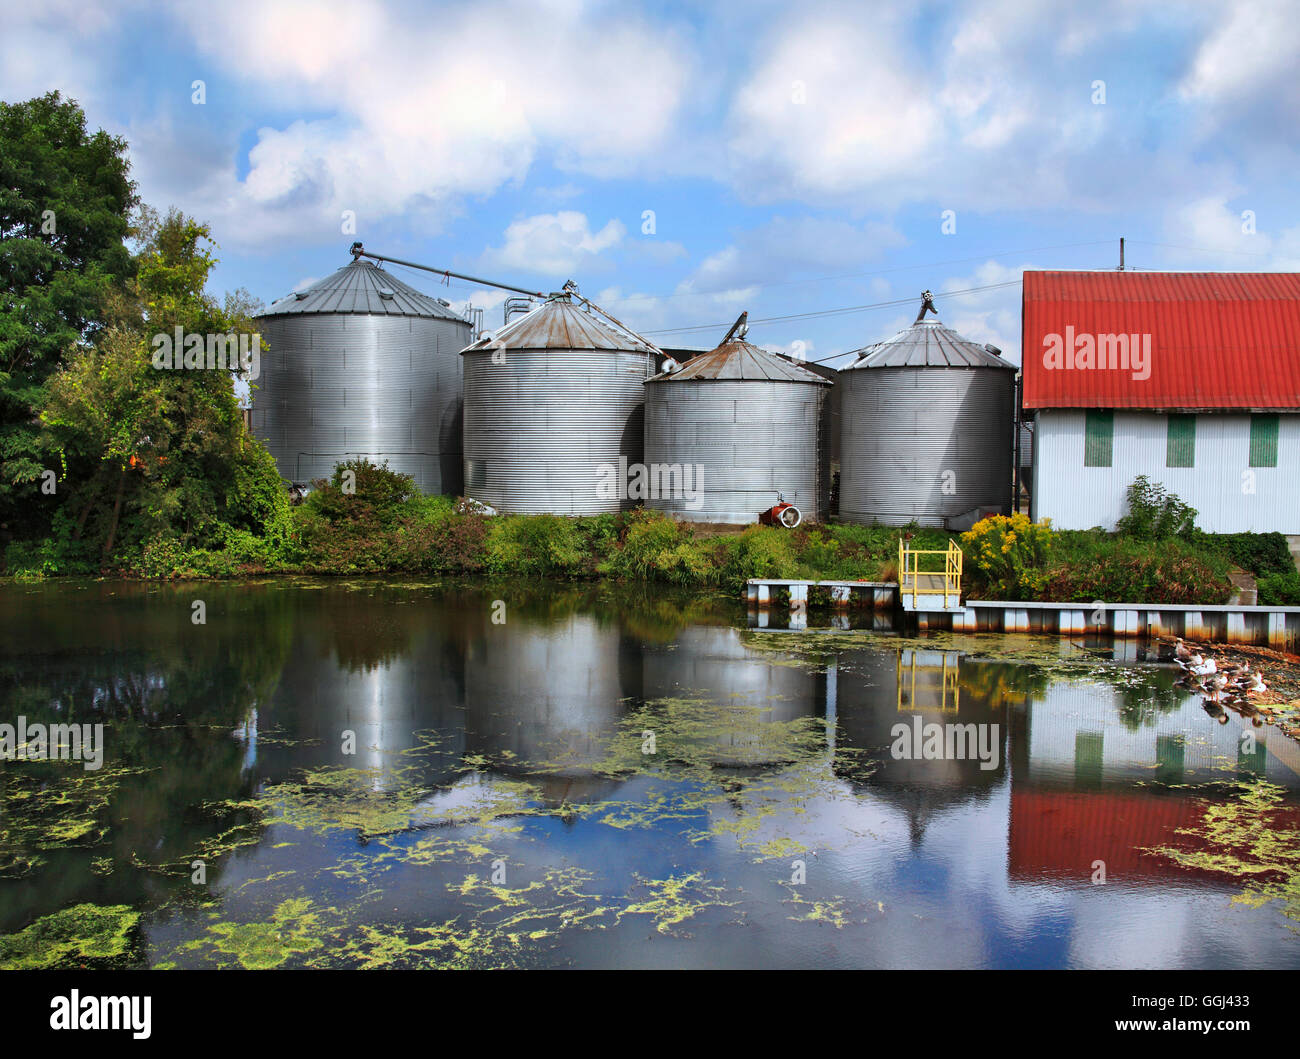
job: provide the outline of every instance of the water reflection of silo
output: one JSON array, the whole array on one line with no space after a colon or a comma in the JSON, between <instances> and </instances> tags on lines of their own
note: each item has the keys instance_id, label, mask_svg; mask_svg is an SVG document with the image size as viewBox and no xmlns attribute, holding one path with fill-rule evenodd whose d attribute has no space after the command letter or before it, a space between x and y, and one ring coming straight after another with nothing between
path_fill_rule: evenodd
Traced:
<instances>
[{"instance_id":1,"label":"water reflection of silo","mask_svg":"<svg viewBox=\"0 0 1300 1059\"><path fill-rule=\"evenodd\" d=\"M774 662L769 655L746 648L740 631L729 627L695 626L683 630L672 644L647 648L644 659L644 694L647 700L670 699L698 699L722 706L756 708L761 712L720 721L718 733L710 739L710 759L721 765L764 764L758 747L775 745L754 733L752 723L786 723L817 714L826 699L826 676L798 665Z\"/></svg>"},{"instance_id":2,"label":"water reflection of silo","mask_svg":"<svg viewBox=\"0 0 1300 1059\"><path fill-rule=\"evenodd\" d=\"M595 779L593 771L606 757L629 698L639 694L639 645L622 634L618 626L584 613L571 613L543 623L512 615L505 624L495 625L484 619L481 632L471 638L466 659L467 749L490 759L494 768L526 774L544 787L544 796L562 801L594 796L615 784Z\"/></svg>"},{"instance_id":3,"label":"water reflection of silo","mask_svg":"<svg viewBox=\"0 0 1300 1059\"><path fill-rule=\"evenodd\" d=\"M971 663L957 652L898 650L890 651L853 651L840 654L837 682L837 712L840 746L866 751L876 766L865 782L872 793L893 803L907 814L914 841L920 838L930 816L972 798L986 796L1005 777L1006 715L1004 696L984 680L972 680ZM941 754L923 744L934 729L935 725L944 738ZM961 726L951 729L957 738L949 742L949 726ZM980 749L992 751L983 760ZM893 753L896 743L901 756Z\"/></svg>"},{"instance_id":4,"label":"water reflection of silo","mask_svg":"<svg viewBox=\"0 0 1300 1059\"><path fill-rule=\"evenodd\" d=\"M258 771L264 779L283 780L296 767L338 766L376 770L375 789L386 789L395 770L416 767L399 782L435 785L452 779L464 753L463 713L464 685L462 649L446 612L352 591L340 596L324 591L298 615L293 643L278 685L269 703L259 709ZM354 733L355 753L344 752L346 732ZM427 746L418 756L404 752Z\"/></svg>"}]
</instances>

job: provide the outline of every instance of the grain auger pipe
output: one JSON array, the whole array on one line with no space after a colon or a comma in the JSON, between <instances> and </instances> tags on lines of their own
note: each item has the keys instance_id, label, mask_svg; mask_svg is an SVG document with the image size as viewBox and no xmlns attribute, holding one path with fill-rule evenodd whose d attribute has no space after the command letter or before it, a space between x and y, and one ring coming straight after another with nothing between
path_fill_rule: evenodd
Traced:
<instances>
[{"instance_id":1,"label":"grain auger pipe","mask_svg":"<svg viewBox=\"0 0 1300 1059\"><path fill-rule=\"evenodd\" d=\"M388 256L364 250L361 242L353 242L350 251L354 259L364 257L379 261L384 261L429 272L443 277L454 278L476 284L488 286L543 300L549 298L547 294L460 273Z\"/></svg>"}]
</instances>

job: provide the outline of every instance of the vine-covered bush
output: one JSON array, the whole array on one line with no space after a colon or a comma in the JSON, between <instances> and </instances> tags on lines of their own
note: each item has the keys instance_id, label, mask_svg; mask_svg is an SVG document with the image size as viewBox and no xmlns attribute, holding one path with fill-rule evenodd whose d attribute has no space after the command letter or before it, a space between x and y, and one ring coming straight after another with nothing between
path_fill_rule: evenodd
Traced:
<instances>
[{"instance_id":1,"label":"vine-covered bush","mask_svg":"<svg viewBox=\"0 0 1300 1059\"><path fill-rule=\"evenodd\" d=\"M750 578L792 578L796 576L799 563L795 553L793 536L786 530L755 525L748 528L740 534L727 539L728 555L725 572L726 580L733 585L742 584Z\"/></svg>"},{"instance_id":2,"label":"vine-covered bush","mask_svg":"<svg viewBox=\"0 0 1300 1059\"><path fill-rule=\"evenodd\" d=\"M643 580L662 580L683 585L704 585L716 583L721 573L715 554L706 541L697 540L690 528L661 515L643 510L635 510L622 516L623 536L610 558L601 566L601 572L626 579Z\"/></svg>"},{"instance_id":3,"label":"vine-covered bush","mask_svg":"<svg viewBox=\"0 0 1300 1059\"><path fill-rule=\"evenodd\" d=\"M1258 577L1274 574L1286 575L1296 573L1296 568L1289 549L1286 536L1279 532L1210 534L1197 530L1191 534L1189 540L1200 547L1223 554L1235 564Z\"/></svg>"},{"instance_id":4,"label":"vine-covered bush","mask_svg":"<svg viewBox=\"0 0 1300 1059\"><path fill-rule=\"evenodd\" d=\"M494 519L488 531L486 541L486 565L493 575L562 576L578 572L583 567L586 554L576 520L547 514L529 516L504 516Z\"/></svg>"}]
</instances>

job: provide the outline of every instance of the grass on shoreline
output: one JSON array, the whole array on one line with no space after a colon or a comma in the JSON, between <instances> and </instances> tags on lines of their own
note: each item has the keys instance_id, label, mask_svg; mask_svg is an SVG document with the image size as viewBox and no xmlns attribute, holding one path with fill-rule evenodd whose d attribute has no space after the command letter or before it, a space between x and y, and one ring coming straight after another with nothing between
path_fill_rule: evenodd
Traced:
<instances>
[{"instance_id":1,"label":"grass on shoreline","mask_svg":"<svg viewBox=\"0 0 1300 1059\"><path fill-rule=\"evenodd\" d=\"M125 552L107 569L66 538L11 544L6 553L6 574L17 579L104 574L149 579L243 578L268 574L474 576L498 578L606 579L738 591L748 578L896 581L898 540L910 531L913 548L941 550L953 539L966 550L965 592L970 599L1025 598L1071 602L1226 603L1232 591L1228 571L1236 564L1260 577L1260 604L1300 603L1300 583L1281 534L1211 535L1197 532L1150 542L1100 530L1036 532L1041 541L1013 578L1002 577L993 567L1030 524L1023 518L1003 524L998 548L975 548L974 539L934 528L804 524L794 531L757 525L720 533L718 527L685 525L644 509L586 517L543 515L484 516L451 497L421 495L408 477L360 461L340 467L292 511L291 531L267 538L240 531L212 543L155 538Z\"/></svg>"}]
</instances>

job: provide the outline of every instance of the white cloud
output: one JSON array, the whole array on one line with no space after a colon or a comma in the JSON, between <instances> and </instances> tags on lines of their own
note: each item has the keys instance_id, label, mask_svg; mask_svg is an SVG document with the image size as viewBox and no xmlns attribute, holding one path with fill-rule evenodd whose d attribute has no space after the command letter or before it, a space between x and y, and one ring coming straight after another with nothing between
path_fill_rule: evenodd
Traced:
<instances>
[{"instance_id":1,"label":"white cloud","mask_svg":"<svg viewBox=\"0 0 1300 1059\"><path fill-rule=\"evenodd\" d=\"M451 310L464 315L470 307L484 310L483 319L484 330L495 330L503 325L502 313L492 311L501 307L507 298L513 296L504 291L493 289L474 289L463 299L451 299Z\"/></svg>"},{"instance_id":2,"label":"white cloud","mask_svg":"<svg viewBox=\"0 0 1300 1059\"><path fill-rule=\"evenodd\" d=\"M550 276L566 275L580 269L591 267L595 258L604 251L619 245L626 235L626 226L618 219L611 219L598 231L592 232L586 214L574 211L563 211L553 214L540 214L515 221L506 228L504 246L489 249L482 257L487 266L530 271Z\"/></svg>"},{"instance_id":3,"label":"white cloud","mask_svg":"<svg viewBox=\"0 0 1300 1059\"><path fill-rule=\"evenodd\" d=\"M784 354L798 360L808 361L816 359L815 352L816 347L814 341L810 338L796 338L783 345L763 343L761 348L774 352Z\"/></svg>"},{"instance_id":4,"label":"white cloud","mask_svg":"<svg viewBox=\"0 0 1300 1059\"><path fill-rule=\"evenodd\" d=\"M1178 87L1185 98L1218 102L1234 102L1257 96L1261 88L1268 92L1289 87L1291 100L1297 99L1296 63L1300 50L1300 22L1295 5L1291 0L1240 0L1224 7L1222 19L1201 42L1190 69Z\"/></svg>"},{"instance_id":5,"label":"white cloud","mask_svg":"<svg viewBox=\"0 0 1300 1059\"><path fill-rule=\"evenodd\" d=\"M311 227L335 226L343 209L377 221L418 208L443 219L463 196L489 195L510 182L522 181L542 151L564 169L608 175L631 173L661 150L671 131L689 74L689 50L668 30L623 11L582 4L462 3L443 8L436 19L380 2L266 3L261 0L229 0L220 4L188 6L179 16L208 57L241 56L230 72L283 105L329 114L262 129L248 157L250 168L244 181L228 170L206 207L289 215ZM275 239L284 226L268 216L260 234Z\"/></svg>"},{"instance_id":6,"label":"white cloud","mask_svg":"<svg viewBox=\"0 0 1300 1059\"><path fill-rule=\"evenodd\" d=\"M637 237L624 244L629 258L642 260L656 266L665 266L689 256L687 249L679 242L655 238Z\"/></svg>"},{"instance_id":7,"label":"white cloud","mask_svg":"<svg viewBox=\"0 0 1300 1059\"><path fill-rule=\"evenodd\" d=\"M864 198L879 210L925 200L959 210L1074 208L1094 212L1161 207L1164 200L1211 187L1261 154L1262 143L1288 143L1285 153L1295 156L1294 135L1277 127L1281 100L1300 107L1300 81L1293 73L1300 46L1300 21L1283 14L1284 0L1237 5L1214 0L1173 22L1157 0L1099 0L1086 6L1023 0L978 0L909 18L828 0L812 0L797 20L759 37L752 65L729 104L730 179L749 199L762 202L787 198L860 209ZM1194 152L1185 130L1222 128L1226 101L1250 111L1251 123L1233 134L1253 150ZM1174 66L1174 74L1116 64L1144 42L1154 61ZM1192 66L1181 95L1173 89L1183 56ZM1107 104L1092 103L1093 80L1108 81ZM796 101L796 81L803 84L805 102ZM1249 23L1256 14L1266 29ZM1275 28L1267 43L1257 38Z\"/></svg>"},{"instance_id":8,"label":"white cloud","mask_svg":"<svg viewBox=\"0 0 1300 1059\"><path fill-rule=\"evenodd\" d=\"M900 61L898 28L885 17L870 19L862 11L851 16L819 17L816 13L783 23L731 105L729 145L737 178L752 185L755 174L774 190L839 195L900 178L922 166L936 136L941 134L928 86Z\"/></svg>"}]
</instances>

